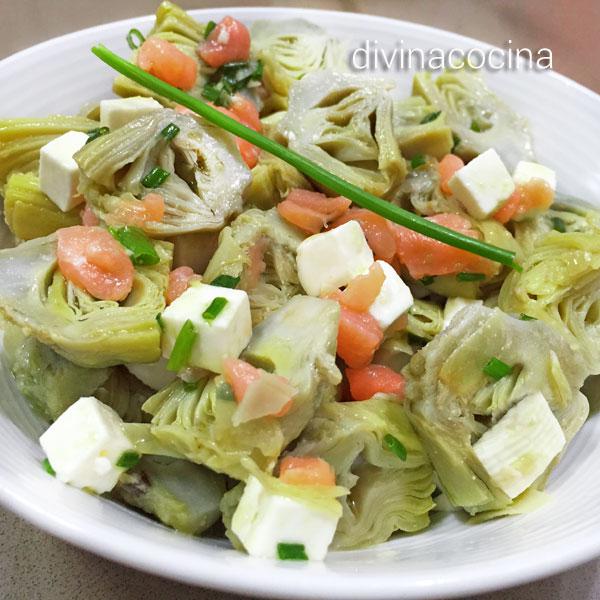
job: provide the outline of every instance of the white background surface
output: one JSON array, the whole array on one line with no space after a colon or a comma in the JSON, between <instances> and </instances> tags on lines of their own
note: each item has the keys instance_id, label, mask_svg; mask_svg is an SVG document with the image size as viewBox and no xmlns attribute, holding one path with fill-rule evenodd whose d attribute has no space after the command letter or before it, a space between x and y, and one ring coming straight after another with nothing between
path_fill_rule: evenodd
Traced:
<instances>
[{"instance_id":1,"label":"white background surface","mask_svg":"<svg viewBox=\"0 0 600 600\"><path fill-rule=\"evenodd\" d=\"M77 549L35 529L7 512L0 509L0 598L85 599L123 598L127 599L182 598L193 600L233 600L236 596L191 588L134 571ZM589 69L590 61L584 59L588 50L598 55L598 41L586 35L586 31L597 30L600 20L591 2L570 4L569 12L564 5L564 19L553 22L549 17L562 3L553 3L552 9L542 10L542 2L528 2L517 8L514 3L487 2L485 9L480 2L457 1L450 7L439 7L439 2L359 2L324 0L320 2L274 3L269 4L313 6L321 8L359 10L403 18L443 27L499 44L508 37L519 35L532 47L548 44L543 35L560 45L576 33L577 44L568 43L569 50L560 59L570 75L598 89L598 81ZM68 0L22 0L16 3L0 0L0 56L58 34L101 22L152 12L155 1L136 0L125 3L114 0L95 2ZM600 598L600 562L594 562L562 575L508 591L479 597L486 600L526 600L567 599L588 600ZM580 30L576 31L565 25L573 11L590 18L580 19ZM563 26L557 38L549 34L560 22ZM182 2L186 6L200 7L208 3ZM527 21L535 13L539 16L528 26Z\"/></svg>"}]
</instances>

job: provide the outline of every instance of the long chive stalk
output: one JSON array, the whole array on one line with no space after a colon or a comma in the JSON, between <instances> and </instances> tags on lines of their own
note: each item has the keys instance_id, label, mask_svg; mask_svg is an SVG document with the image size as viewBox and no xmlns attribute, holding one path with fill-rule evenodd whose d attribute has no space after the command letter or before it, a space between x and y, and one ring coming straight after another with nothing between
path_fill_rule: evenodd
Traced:
<instances>
[{"instance_id":1,"label":"long chive stalk","mask_svg":"<svg viewBox=\"0 0 600 600\"><path fill-rule=\"evenodd\" d=\"M97 45L91 49L95 55L115 70L150 90L189 109L221 128L276 156L294 167L300 172L334 192L351 200L357 205L380 215L393 222L444 243L467 251L518 270L522 270L515 260L515 253L481 241L444 227L377 197L327 171L309 159L245 126L203 102L153 76L101 45Z\"/></svg>"}]
</instances>

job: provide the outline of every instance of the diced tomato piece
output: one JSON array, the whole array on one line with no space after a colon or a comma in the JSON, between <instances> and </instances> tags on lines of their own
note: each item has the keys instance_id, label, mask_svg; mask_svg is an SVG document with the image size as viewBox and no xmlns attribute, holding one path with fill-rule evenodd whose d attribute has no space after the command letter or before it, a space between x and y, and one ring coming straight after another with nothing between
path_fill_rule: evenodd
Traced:
<instances>
[{"instance_id":1,"label":"diced tomato piece","mask_svg":"<svg viewBox=\"0 0 600 600\"><path fill-rule=\"evenodd\" d=\"M169 273L168 285L167 290L165 295L167 304L170 304L185 292L189 286L190 281L197 276L191 268L187 266L180 266Z\"/></svg>"},{"instance_id":2,"label":"diced tomato piece","mask_svg":"<svg viewBox=\"0 0 600 600\"><path fill-rule=\"evenodd\" d=\"M108 231L99 227L76 226L57 230L57 256L59 269L66 279L85 290L97 299L119 301L125 299L132 289L135 271L132 263L124 248L111 235Z\"/></svg>"},{"instance_id":3,"label":"diced tomato piece","mask_svg":"<svg viewBox=\"0 0 600 600\"><path fill-rule=\"evenodd\" d=\"M146 215L146 220L151 221L157 221L159 222L163 220L165 211L165 202L163 196L157 193L149 193L144 197L142 201Z\"/></svg>"},{"instance_id":4,"label":"diced tomato piece","mask_svg":"<svg viewBox=\"0 0 600 600\"><path fill-rule=\"evenodd\" d=\"M127 225L143 228L147 222L159 222L164 218L165 206L164 198L160 194L154 193L149 193L141 201L137 200L123 200L120 204L115 212L106 218L107 223L112 226Z\"/></svg>"},{"instance_id":5,"label":"diced tomato piece","mask_svg":"<svg viewBox=\"0 0 600 600\"><path fill-rule=\"evenodd\" d=\"M138 52L137 63L139 67L167 83L184 90L190 90L195 84L197 77L197 64L194 59L181 51L172 43L157 37L150 37L144 41Z\"/></svg>"},{"instance_id":6,"label":"diced tomato piece","mask_svg":"<svg viewBox=\"0 0 600 600\"><path fill-rule=\"evenodd\" d=\"M508 200L499 210L494 213L493 218L503 224L511 220L520 220L539 211L544 211L550 207L554 199L554 193L551 187L543 179L535 178L525 183L517 186Z\"/></svg>"},{"instance_id":7,"label":"diced tomato piece","mask_svg":"<svg viewBox=\"0 0 600 600\"><path fill-rule=\"evenodd\" d=\"M338 332L337 353L350 368L361 368L372 362L373 356L383 339L383 333L376 320L369 313L354 311L340 304L341 311Z\"/></svg>"},{"instance_id":8,"label":"diced tomato piece","mask_svg":"<svg viewBox=\"0 0 600 600\"><path fill-rule=\"evenodd\" d=\"M393 258L396 251L396 245L393 233L390 231L388 221L383 217L366 209L358 208L352 208L333 223L331 227L337 227L351 220L357 220L362 228L368 243L374 253L376 258L390 262Z\"/></svg>"},{"instance_id":9,"label":"diced tomato piece","mask_svg":"<svg viewBox=\"0 0 600 600\"><path fill-rule=\"evenodd\" d=\"M343 292L342 292L335 298L346 307L352 310L360 312L366 312L373 303L379 294L385 279L385 275L382 268L378 263L374 263L367 274L358 276L351 280Z\"/></svg>"},{"instance_id":10,"label":"diced tomato piece","mask_svg":"<svg viewBox=\"0 0 600 600\"><path fill-rule=\"evenodd\" d=\"M448 245L398 225L394 225L391 229L395 232L397 252L400 262L406 266L411 276L417 280L425 276L447 275L462 272L471 272L489 274L493 273L495 268L492 262L475 254ZM426 219L473 238L479 237L479 233L473 229L469 220L461 215L444 213Z\"/></svg>"},{"instance_id":11,"label":"diced tomato piece","mask_svg":"<svg viewBox=\"0 0 600 600\"><path fill-rule=\"evenodd\" d=\"M226 16L221 20L210 34L207 39L201 42L197 49L198 54L210 67L217 68L229 62L238 61L248 61L250 53L250 33L246 26L239 21L230 16Z\"/></svg>"},{"instance_id":12,"label":"diced tomato piece","mask_svg":"<svg viewBox=\"0 0 600 600\"><path fill-rule=\"evenodd\" d=\"M262 125L257 107L250 99L238 93L231 98L231 102L229 108L240 120L244 124L258 132L262 131Z\"/></svg>"},{"instance_id":13,"label":"diced tomato piece","mask_svg":"<svg viewBox=\"0 0 600 600\"><path fill-rule=\"evenodd\" d=\"M367 366L359 369L346 368L345 374L349 382L351 396L355 400L359 401L368 400L378 393L394 395L399 399L403 398L405 386L405 378L388 367L381 365L371 364Z\"/></svg>"},{"instance_id":14,"label":"diced tomato piece","mask_svg":"<svg viewBox=\"0 0 600 600\"><path fill-rule=\"evenodd\" d=\"M448 154L442 158L438 165L438 171L440 179L439 183L441 191L446 195L451 195L452 193L448 185L449 181L458 170L465 166L463 160L457 156L452 154Z\"/></svg>"},{"instance_id":15,"label":"diced tomato piece","mask_svg":"<svg viewBox=\"0 0 600 600\"><path fill-rule=\"evenodd\" d=\"M342 197L329 198L322 193L301 189L291 189L285 200L277 205L278 212L284 219L308 233L315 234L320 232L322 228L345 213L351 204L350 200Z\"/></svg>"},{"instance_id":16,"label":"diced tomato piece","mask_svg":"<svg viewBox=\"0 0 600 600\"><path fill-rule=\"evenodd\" d=\"M243 273L240 283L240 287L248 292L253 289L258 285L261 275L266 271L266 264L264 258L269 244L267 238L261 238L248 249L248 263Z\"/></svg>"},{"instance_id":17,"label":"diced tomato piece","mask_svg":"<svg viewBox=\"0 0 600 600\"><path fill-rule=\"evenodd\" d=\"M261 371L248 363L240 359L226 358L223 362L223 375L228 384L232 387L235 399L238 404L242 401L250 383L259 379L261 375Z\"/></svg>"},{"instance_id":18,"label":"diced tomato piece","mask_svg":"<svg viewBox=\"0 0 600 600\"><path fill-rule=\"evenodd\" d=\"M86 203L80 214L83 226L96 226L100 224L100 221L89 205Z\"/></svg>"},{"instance_id":19,"label":"diced tomato piece","mask_svg":"<svg viewBox=\"0 0 600 600\"><path fill-rule=\"evenodd\" d=\"M329 463L320 458L312 457L301 457L289 456L282 459L279 466L279 479L286 483L294 485L309 485L334 486L336 482L335 472Z\"/></svg>"}]
</instances>

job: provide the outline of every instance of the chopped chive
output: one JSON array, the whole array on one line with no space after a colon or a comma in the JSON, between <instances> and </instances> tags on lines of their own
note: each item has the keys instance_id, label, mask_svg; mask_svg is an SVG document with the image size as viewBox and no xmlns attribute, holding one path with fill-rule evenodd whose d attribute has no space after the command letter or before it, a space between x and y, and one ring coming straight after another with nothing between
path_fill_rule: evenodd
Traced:
<instances>
[{"instance_id":1,"label":"chopped chive","mask_svg":"<svg viewBox=\"0 0 600 600\"><path fill-rule=\"evenodd\" d=\"M160 258L152 242L141 229L133 226L126 226L122 227L109 227L109 231L114 238L123 246L127 249L129 255L134 265L154 265L160 263Z\"/></svg>"},{"instance_id":2,"label":"chopped chive","mask_svg":"<svg viewBox=\"0 0 600 600\"><path fill-rule=\"evenodd\" d=\"M303 544L291 543L278 543L277 548L277 555L280 560L309 560L305 550L305 546Z\"/></svg>"},{"instance_id":3,"label":"chopped chive","mask_svg":"<svg viewBox=\"0 0 600 600\"><path fill-rule=\"evenodd\" d=\"M88 138L86 144L100 137L109 133L110 131L108 127L104 126L103 127L99 127L88 131L87 134Z\"/></svg>"},{"instance_id":4,"label":"chopped chive","mask_svg":"<svg viewBox=\"0 0 600 600\"><path fill-rule=\"evenodd\" d=\"M177 136L180 131L179 127L173 123L169 123L161 132L160 135L169 141L173 139Z\"/></svg>"},{"instance_id":5,"label":"chopped chive","mask_svg":"<svg viewBox=\"0 0 600 600\"><path fill-rule=\"evenodd\" d=\"M118 467L128 469L132 468L138 464L141 458L141 455L134 451L126 451L121 454L115 465Z\"/></svg>"},{"instance_id":6,"label":"chopped chive","mask_svg":"<svg viewBox=\"0 0 600 600\"><path fill-rule=\"evenodd\" d=\"M213 279L210 285L227 288L231 288L232 289L236 287L240 281L240 277L233 276L222 274Z\"/></svg>"},{"instance_id":7,"label":"chopped chive","mask_svg":"<svg viewBox=\"0 0 600 600\"><path fill-rule=\"evenodd\" d=\"M156 166L157 167L152 168L150 172L145 175L141 182L144 187L149 188L156 188L163 184L169 176L169 172L166 171L160 167Z\"/></svg>"},{"instance_id":8,"label":"chopped chive","mask_svg":"<svg viewBox=\"0 0 600 600\"><path fill-rule=\"evenodd\" d=\"M55 471L51 465L48 458L45 458L41 463L43 468L48 474L52 476L56 476L56 472Z\"/></svg>"},{"instance_id":9,"label":"chopped chive","mask_svg":"<svg viewBox=\"0 0 600 600\"><path fill-rule=\"evenodd\" d=\"M259 81L262 79L264 68L264 66L261 60L258 60L257 63L256 67L254 71L251 76L251 79L255 81Z\"/></svg>"},{"instance_id":10,"label":"chopped chive","mask_svg":"<svg viewBox=\"0 0 600 600\"><path fill-rule=\"evenodd\" d=\"M481 128L478 122L474 120L471 123L470 128L472 131L477 132L481 132Z\"/></svg>"},{"instance_id":11,"label":"chopped chive","mask_svg":"<svg viewBox=\"0 0 600 600\"><path fill-rule=\"evenodd\" d=\"M383 444L384 448L390 451L400 458L402 461L406 461L407 457L407 452L406 447L402 444L403 443L391 434L386 434L383 439Z\"/></svg>"},{"instance_id":12,"label":"chopped chive","mask_svg":"<svg viewBox=\"0 0 600 600\"><path fill-rule=\"evenodd\" d=\"M203 319L210 322L216 319L216 318L222 311L229 301L223 297L215 297L210 304L202 314Z\"/></svg>"},{"instance_id":13,"label":"chopped chive","mask_svg":"<svg viewBox=\"0 0 600 600\"><path fill-rule=\"evenodd\" d=\"M188 382L184 381L183 384L184 391L188 392L192 392L197 390L198 388L198 383L197 381L193 382Z\"/></svg>"},{"instance_id":14,"label":"chopped chive","mask_svg":"<svg viewBox=\"0 0 600 600\"><path fill-rule=\"evenodd\" d=\"M178 334L169 359L167 365L167 369L173 372L179 372L187 363L191 354L193 346L198 335L193 323L188 319L184 324Z\"/></svg>"},{"instance_id":15,"label":"chopped chive","mask_svg":"<svg viewBox=\"0 0 600 600\"><path fill-rule=\"evenodd\" d=\"M422 347L426 345L427 344L429 340L427 340L427 339L417 335L409 332L407 335L407 339L409 343L410 344L416 346Z\"/></svg>"},{"instance_id":16,"label":"chopped chive","mask_svg":"<svg viewBox=\"0 0 600 600\"><path fill-rule=\"evenodd\" d=\"M508 375L513 371L513 367L496 358L497 357L492 357L488 362L483 368L483 372L490 377L494 379L499 380Z\"/></svg>"},{"instance_id":17,"label":"chopped chive","mask_svg":"<svg viewBox=\"0 0 600 600\"><path fill-rule=\"evenodd\" d=\"M566 227L566 223L562 218L558 217L554 217L550 220L552 220L552 225L553 229L561 233L565 233L567 229Z\"/></svg>"},{"instance_id":18,"label":"chopped chive","mask_svg":"<svg viewBox=\"0 0 600 600\"><path fill-rule=\"evenodd\" d=\"M156 320L161 330L164 330L164 322L162 318L162 314L160 313L159 312L156 316Z\"/></svg>"},{"instance_id":19,"label":"chopped chive","mask_svg":"<svg viewBox=\"0 0 600 600\"><path fill-rule=\"evenodd\" d=\"M418 280L424 285L430 285L435 281L435 277L433 276L426 276Z\"/></svg>"},{"instance_id":20,"label":"chopped chive","mask_svg":"<svg viewBox=\"0 0 600 600\"><path fill-rule=\"evenodd\" d=\"M427 114L425 117L423 117L419 124L424 124L429 123L435 120L440 116L441 112L442 111L438 111Z\"/></svg>"},{"instance_id":21,"label":"chopped chive","mask_svg":"<svg viewBox=\"0 0 600 600\"><path fill-rule=\"evenodd\" d=\"M217 399L225 401L234 401L235 399L232 387L226 382L222 382L222 383L218 385L216 389L216 393Z\"/></svg>"},{"instance_id":22,"label":"chopped chive","mask_svg":"<svg viewBox=\"0 0 600 600\"><path fill-rule=\"evenodd\" d=\"M413 170L418 168L423 165L427 162L425 158L422 154L418 154L411 159L410 163Z\"/></svg>"},{"instance_id":23,"label":"chopped chive","mask_svg":"<svg viewBox=\"0 0 600 600\"><path fill-rule=\"evenodd\" d=\"M518 271L522 268L516 261L515 252L479 240L447 228L367 192L335 175L306 157L259 133L220 112L205 102L153 76L127 60L120 57L102 45L96 45L91 49L95 55L115 70L150 90L191 110L213 124L279 158L292 166L333 193L346 197L362 208L368 209L393 222L399 224L428 237L505 265Z\"/></svg>"},{"instance_id":24,"label":"chopped chive","mask_svg":"<svg viewBox=\"0 0 600 600\"><path fill-rule=\"evenodd\" d=\"M213 103L217 104L221 97L222 91L213 85L209 83L204 85L202 92L202 96Z\"/></svg>"},{"instance_id":25,"label":"chopped chive","mask_svg":"<svg viewBox=\"0 0 600 600\"><path fill-rule=\"evenodd\" d=\"M456 275L456 279L459 281L466 282L483 281L486 277L486 275L482 273L477 273L461 272Z\"/></svg>"},{"instance_id":26,"label":"chopped chive","mask_svg":"<svg viewBox=\"0 0 600 600\"><path fill-rule=\"evenodd\" d=\"M216 27L217 25L215 21L210 20L206 25L204 32L204 37L206 40L210 34Z\"/></svg>"},{"instance_id":27,"label":"chopped chive","mask_svg":"<svg viewBox=\"0 0 600 600\"><path fill-rule=\"evenodd\" d=\"M140 47L144 43L145 39L144 35L136 28L132 28L128 33L126 37L127 42L130 48L130 49L134 50Z\"/></svg>"},{"instance_id":28,"label":"chopped chive","mask_svg":"<svg viewBox=\"0 0 600 600\"><path fill-rule=\"evenodd\" d=\"M530 321L537 320L537 318L531 316L524 313L521 313L520 316L520 320L526 321Z\"/></svg>"},{"instance_id":29,"label":"chopped chive","mask_svg":"<svg viewBox=\"0 0 600 600\"><path fill-rule=\"evenodd\" d=\"M452 150L451 148L451 153L454 153L457 148L461 142L461 138L455 133L452 133L453 143Z\"/></svg>"}]
</instances>

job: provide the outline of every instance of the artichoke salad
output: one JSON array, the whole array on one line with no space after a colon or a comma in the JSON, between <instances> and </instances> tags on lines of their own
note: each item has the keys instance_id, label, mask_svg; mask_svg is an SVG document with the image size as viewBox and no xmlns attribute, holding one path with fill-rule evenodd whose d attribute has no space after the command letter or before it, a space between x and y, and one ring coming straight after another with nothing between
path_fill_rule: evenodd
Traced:
<instances>
[{"instance_id":1,"label":"artichoke salad","mask_svg":"<svg viewBox=\"0 0 600 600\"><path fill-rule=\"evenodd\" d=\"M113 82L118 97L84 109L81 115L0 120L0 176L5 220L16 244L0 252L0 310L3 316L4 356L20 392L50 425L40 439L46 471L63 482L123 502L186 534L226 535L236 548L256 556L286 560L323 559L329 549L354 549L384 542L395 534L429 528L432 512L464 511L473 522L530 511L545 503L547 479L589 414L589 402L581 390L587 378L600 374L600 213L557 196L555 172L535 161L527 124L488 89L479 74L463 67L440 75L416 74L411 97L398 99L392 82L349 72L343 44L316 25L300 20L255 23L249 28L232 17L200 24L173 3L163 2L150 32L129 31L133 62L372 194L457 232L515 252L522 268L514 270L409 230L322 189L291 166L120 75Z\"/></svg>"}]
</instances>

